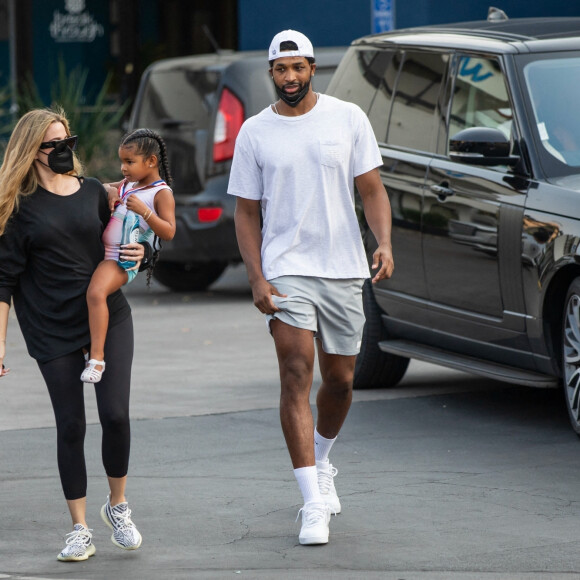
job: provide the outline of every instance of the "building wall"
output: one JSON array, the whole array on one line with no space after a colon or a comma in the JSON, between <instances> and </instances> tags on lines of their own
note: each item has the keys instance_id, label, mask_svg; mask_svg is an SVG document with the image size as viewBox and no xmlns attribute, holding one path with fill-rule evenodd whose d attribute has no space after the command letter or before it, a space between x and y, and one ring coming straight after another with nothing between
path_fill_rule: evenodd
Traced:
<instances>
[{"instance_id":1,"label":"building wall","mask_svg":"<svg viewBox=\"0 0 580 580\"><path fill-rule=\"evenodd\" d=\"M533 2L526 0L503 0L499 1L483 0L469 0L469 2L458 2L454 0L418 0L408 1L400 0L396 2L395 17L396 28L401 28L444 23L486 19L489 5L497 6L505 11L509 18L563 16L580 16L580 3L568 0L540 0Z\"/></svg>"},{"instance_id":2,"label":"building wall","mask_svg":"<svg viewBox=\"0 0 580 580\"><path fill-rule=\"evenodd\" d=\"M225 49L267 49L273 35L286 28L295 28L307 34L316 46L346 45L356 38L373 32L373 11L387 5L394 15L395 28L399 28L466 20L485 19L490 0L471 0L459 3L455 0L294 0L290 3L266 3L261 0L11 0L17 8L17 78L21 80L32 74L46 102L50 101L50 85L57 73L60 58L69 69L78 65L89 68L88 88L93 92L99 89L108 71L114 72L113 90L124 98L134 96L141 73L148 64L161 58L212 51L214 43ZM497 3L510 17L549 16L580 16L580 2L567 0L503 0ZM0 0L0 89L10 82L10 65L8 13L9 0Z\"/></svg>"},{"instance_id":3,"label":"building wall","mask_svg":"<svg viewBox=\"0 0 580 580\"><path fill-rule=\"evenodd\" d=\"M291 2L265 3L261 0L238 0L238 46L240 50L267 49L272 38L278 32L285 29L296 29L306 34L315 46L340 46L347 45L355 38L369 33L371 25L371 0L292 0Z\"/></svg>"},{"instance_id":4,"label":"building wall","mask_svg":"<svg viewBox=\"0 0 580 580\"><path fill-rule=\"evenodd\" d=\"M395 28L401 28L444 23L486 19L489 5L499 6L511 17L580 16L580 2L567 0L540 0L533 2L526 0L502 0L497 2L489 0L471 0L464 2L453 0L294 0L290 3L270 3L265 11L263 0L238 0L239 49L266 49L273 35L284 29L293 28L304 32L316 46L344 45L359 37L372 33L373 8L385 3L393 6Z\"/></svg>"}]
</instances>

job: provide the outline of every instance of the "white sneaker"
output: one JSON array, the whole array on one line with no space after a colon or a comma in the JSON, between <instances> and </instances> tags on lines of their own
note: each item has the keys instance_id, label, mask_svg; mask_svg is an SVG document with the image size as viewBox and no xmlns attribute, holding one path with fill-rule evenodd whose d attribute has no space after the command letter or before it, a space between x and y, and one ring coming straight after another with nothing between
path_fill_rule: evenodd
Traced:
<instances>
[{"instance_id":1,"label":"white sneaker","mask_svg":"<svg viewBox=\"0 0 580 580\"><path fill-rule=\"evenodd\" d=\"M337 514L341 513L341 505L334 484L334 477L337 475L338 471L328 460L324 461L316 461L319 489L326 505L330 508L330 512L336 515Z\"/></svg>"},{"instance_id":2,"label":"white sneaker","mask_svg":"<svg viewBox=\"0 0 580 580\"><path fill-rule=\"evenodd\" d=\"M303 545L309 545L324 544L328 543L329 533L330 509L326 504L312 501L306 504L299 510L297 518L302 512L302 524L299 536L299 543Z\"/></svg>"},{"instance_id":3,"label":"white sneaker","mask_svg":"<svg viewBox=\"0 0 580 580\"><path fill-rule=\"evenodd\" d=\"M92 542L92 530L88 529L81 524L75 524L71 533L67 533L66 546L56 558L60 561L83 561L94 555L96 551L94 544Z\"/></svg>"},{"instance_id":4,"label":"white sneaker","mask_svg":"<svg viewBox=\"0 0 580 580\"><path fill-rule=\"evenodd\" d=\"M131 519L131 512L126 501L111 507L109 495L107 501L101 508L101 516L103 520L113 531L111 541L118 547L127 550L134 550L140 547L142 540L141 535L134 524Z\"/></svg>"}]
</instances>

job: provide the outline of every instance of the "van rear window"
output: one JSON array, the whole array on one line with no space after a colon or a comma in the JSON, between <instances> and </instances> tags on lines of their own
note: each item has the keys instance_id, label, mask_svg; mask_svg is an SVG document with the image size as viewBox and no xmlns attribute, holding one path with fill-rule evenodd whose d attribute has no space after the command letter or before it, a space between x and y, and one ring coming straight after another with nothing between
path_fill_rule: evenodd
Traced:
<instances>
[{"instance_id":1,"label":"van rear window","mask_svg":"<svg viewBox=\"0 0 580 580\"><path fill-rule=\"evenodd\" d=\"M189 70L177 69L168 71L153 71L150 75L143 96L138 118L135 125L158 129L181 126L193 129L207 129L219 80L219 72L204 70L195 71Z\"/></svg>"}]
</instances>

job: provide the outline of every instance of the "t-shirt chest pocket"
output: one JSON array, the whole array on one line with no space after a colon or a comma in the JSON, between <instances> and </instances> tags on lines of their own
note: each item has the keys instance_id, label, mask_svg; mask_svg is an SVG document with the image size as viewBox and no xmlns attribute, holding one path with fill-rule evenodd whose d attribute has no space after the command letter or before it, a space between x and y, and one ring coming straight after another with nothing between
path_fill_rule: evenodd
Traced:
<instances>
[{"instance_id":1,"label":"t-shirt chest pocket","mask_svg":"<svg viewBox=\"0 0 580 580\"><path fill-rule=\"evenodd\" d=\"M337 167L344 163L344 149L339 140L331 139L327 139L319 141L320 160L321 164L328 167Z\"/></svg>"}]
</instances>

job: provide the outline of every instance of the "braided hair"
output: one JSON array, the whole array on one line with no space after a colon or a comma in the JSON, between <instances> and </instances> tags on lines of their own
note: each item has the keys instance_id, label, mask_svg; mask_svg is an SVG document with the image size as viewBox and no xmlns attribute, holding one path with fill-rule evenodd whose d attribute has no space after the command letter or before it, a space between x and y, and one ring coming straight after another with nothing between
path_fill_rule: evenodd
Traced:
<instances>
[{"instance_id":1,"label":"braided hair","mask_svg":"<svg viewBox=\"0 0 580 580\"><path fill-rule=\"evenodd\" d=\"M171 186L173 179L170 173L166 146L164 141L160 135L151 129L144 128L140 128L124 136L119 147L129 147L134 148L137 155L141 155L145 158L155 155L159 161L159 171L161 176L168 185ZM147 287L150 287L151 280L153 271L159 256L159 250L154 250L153 255L147 268L147 275L146 277Z\"/></svg>"},{"instance_id":2,"label":"braided hair","mask_svg":"<svg viewBox=\"0 0 580 580\"><path fill-rule=\"evenodd\" d=\"M134 147L136 154L141 155L147 158L154 154L158 158L160 174L167 184L171 187L173 179L170 173L166 146L164 141L160 135L151 129L141 128L125 135L120 143L120 147Z\"/></svg>"}]
</instances>

